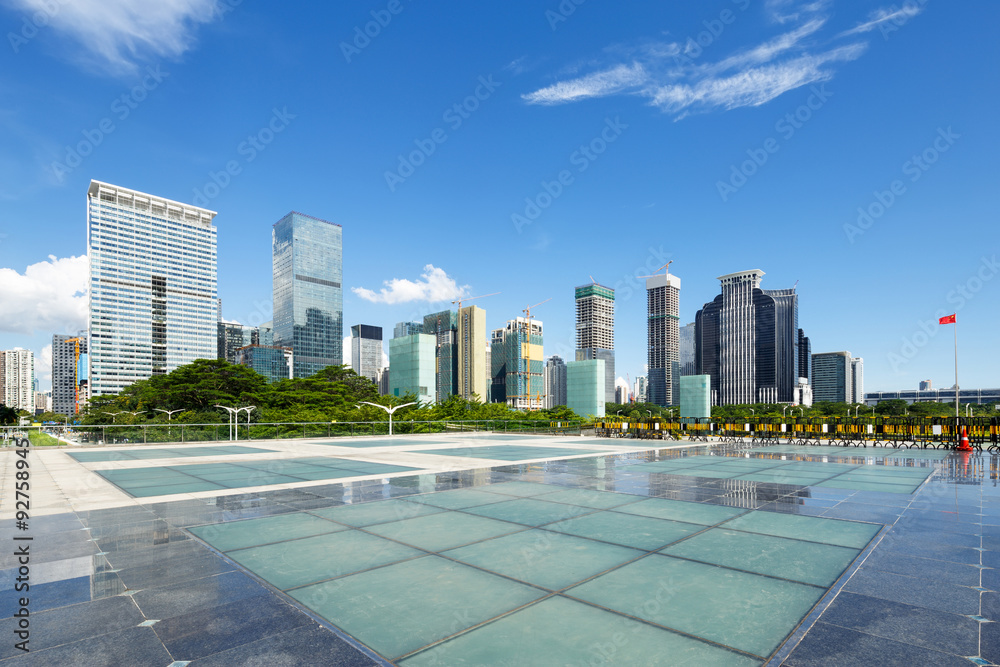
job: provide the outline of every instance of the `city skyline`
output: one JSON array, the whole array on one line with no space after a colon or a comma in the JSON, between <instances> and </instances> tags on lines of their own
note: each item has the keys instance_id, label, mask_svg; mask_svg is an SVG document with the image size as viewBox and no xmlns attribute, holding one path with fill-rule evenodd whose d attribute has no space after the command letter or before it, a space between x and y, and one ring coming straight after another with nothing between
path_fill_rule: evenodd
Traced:
<instances>
[{"instance_id":1,"label":"city skyline","mask_svg":"<svg viewBox=\"0 0 1000 667\"><path fill-rule=\"evenodd\" d=\"M916 3L907 13L864 2L740 2L685 6L641 2L622 7L580 6L569 17L525 1L470 9L468 30L454 31L444 7L407 7L362 48L352 44L356 30L372 20L369 7L315 7L304 13L230 3L216 13L171 6L153 31L127 29L140 10L94 38L76 9L68 8L24 39L21 30L35 15L16 3L0 8L0 19L19 40L5 54L10 113L3 115L0 250L0 349L31 348L43 387L49 386L52 335L75 333L86 326L87 258L79 194L93 178L218 211L218 285L226 319L252 326L271 320L269 226L290 210L310 211L345 228L343 307L348 320L387 328L447 308L456 297L502 292L485 302L490 330L549 297L536 314L546 322L546 353L574 359L574 303L564 295L589 277L616 290L616 376L635 378L645 367L645 307L641 279L669 260L686 285L678 308L683 325L715 294L714 277L759 266L775 286L799 283L800 319L815 351L850 349L864 358L867 390L905 390L930 377L938 387L953 384L952 333L935 322L939 314L958 313L960 383L967 387L996 387L1000 363L988 354L996 326L995 191L991 178L999 132L992 118L998 95L990 64L1000 59L1000 47L987 30L1000 15L997 5ZM493 256L503 257L501 271L485 269Z\"/></svg>"}]
</instances>

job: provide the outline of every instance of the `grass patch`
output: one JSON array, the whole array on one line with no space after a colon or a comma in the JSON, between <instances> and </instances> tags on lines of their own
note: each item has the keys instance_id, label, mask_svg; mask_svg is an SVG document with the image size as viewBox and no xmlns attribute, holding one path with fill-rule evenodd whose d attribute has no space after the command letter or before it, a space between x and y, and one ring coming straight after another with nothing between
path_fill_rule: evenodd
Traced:
<instances>
[{"instance_id":1,"label":"grass patch","mask_svg":"<svg viewBox=\"0 0 1000 667\"><path fill-rule=\"evenodd\" d=\"M60 446L64 444L63 442L45 433L38 431L32 431L27 434L32 446Z\"/></svg>"}]
</instances>

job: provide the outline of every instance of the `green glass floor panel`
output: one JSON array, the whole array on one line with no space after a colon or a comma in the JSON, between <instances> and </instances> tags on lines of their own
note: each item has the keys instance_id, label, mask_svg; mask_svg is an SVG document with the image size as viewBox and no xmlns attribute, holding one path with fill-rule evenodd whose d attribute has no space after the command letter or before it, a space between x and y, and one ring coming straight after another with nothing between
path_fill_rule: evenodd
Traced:
<instances>
[{"instance_id":1,"label":"green glass floor panel","mask_svg":"<svg viewBox=\"0 0 1000 667\"><path fill-rule=\"evenodd\" d=\"M838 478L855 479L864 481L868 479L874 479L877 481L886 481L892 483L916 483L921 482L929 476L932 471L924 471L908 472L903 470L895 471L881 466L874 469L866 469L844 473Z\"/></svg>"},{"instance_id":2,"label":"green glass floor panel","mask_svg":"<svg viewBox=\"0 0 1000 667\"><path fill-rule=\"evenodd\" d=\"M704 525L713 525L742 514L747 510L706 504L656 498L651 498L617 508L613 511Z\"/></svg>"},{"instance_id":3,"label":"green glass floor panel","mask_svg":"<svg viewBox=\"0 0 1000 667\"><path fill-rule=\"evenodd\" d=\"M753 511L725 522L722 527L730 529L810 541L859 549L863 549L879 531L883 526L876 524L780 513Z\"/></svg>"},{"instance_id":4,"label":"green glass floor panel","mask_svg":"<svg viewBox=\"0 0 1000 667\"><path fill-rule=\"evenodd\" d=\"M418 470L420 469L407 466L380 464L369 464L365 467L359 467L357 470L359 475L384 475L402 472L409 472Z\"/></svg>"},{"instance_id":5,"label":"green glass floor panel","mask_svg":"<svg viewBox=\"0 0 1000 667\"><path fill-rule=\"evenodd\" d=\"M271 453L275 450L254 447L234 446L219 446L217 447L178 448L149 448L103 452L75 452L68 454L80 463L169 458L211 456L265 453Z\"/></svg>"},{"instance_id":6,"label":"green glass floor panel","mask_svg":"<svg viewBox=\"0 0 1000 667\"><path fill-rule=\"evenodd\" d=\"M510 497L470 488L468 489L461 489L409 496L405 499L409 502L420 503L448 509L462 509L475 506L507 501Z\"/></svg>"},{"instance_id":7,"label":"green glass floor panel","mask_svg":"<svg viewBox=\"0 0 1000 667\"><path fill-rule=\"evenodd\" d=\"M645 550L656 550L705 528L705 526L643 516L610 512L600 512L547 525L545 529L618 544Z\"/></svg>"},{"instance_id":8,"label":"green glass floor panel","mask_svg":"<svg viewBox=\"0 0 1000 667\"><path fill-rule=\"evenodd\" d=\"M563 534L538 530L529 530L484 541L443 552L442 555L532 584L555 590L564 588L641 556L641 551Z\"/></svg>"},{"instance_id":9,"label":"green glass floor panel","mask_svg":"<svg viewBox=\"0 0 1000 667\"><path fill-rule=\"evenodd\" d=\"M316 515L342 523L357 527L403 520L445 511L440 508L422 504L412 503L397 499L379 501L362 503L354 505L346 505L314 511Z\"/></svg>"},{"instance_id":10,"label":"green glass floor panel","mask_svg":"<svg viewBox=\"0 0 1000 667\"><path fill-rule=\"evenodd\" d=\"M753 667L762 664L758 660L559 596L544 600L400 661L402 667L421 667L499 665L534 667L551 667L557 665L661 665L668 655L670 665L687 665L703 667Z\"/></svg>"},{"instance_id":11,"label":"green glass floor panel","mask_svg":"<svg viewBox=\"0 0 1000 667\"><path fill-rule=\"evenodd\" d=\"M768 657L798 624L826 591L820 588L654 554L566 591L568 595L762 657Z\"/></svg>"},{"instance_id":12,"label":"green glass floor panel","mask_svg":"<svg viewBox=\"0 0 1000 667\"><path fill-rule=\"evenodd\" d=\"M278 588L283 590L315 583L424 555L425 552L355 530L346 530L321 535L227 552L226 555Z\"/></svg>"},{"instance_id":13,"label":"green glass floor panel","mask_svg":"<svg viewBox=\"0 0 1000 667\"><path fill-rule=\"evenodd\" d=\"M435 556L427 556L291 591L290 595L336 626L391 660L519 607L543 596L544 591Z\"/></svg>"},{"instance_id":14,"label":"green glass floor panel","mask_svg":"<svg viewBox=\"0 0 1000 667\"><path fill-rule=\"evenodd\" d=\"M829 476L810 475L792 474L794 473L784 474L752 473L738 476L734 479L753 481L764 483L783 484L801 486L809 486L821 481L829 479Z\"/></svg>"},{"instance_id":15,"label":"green glass floor panel","mask_svg":"<svg viewBox=\"0 0 1000 667\"><path fill-rule=\"evenodd\" d=\"M188 530L220 551L226 551L304 537L345 530L344 526L304 513L294 513L194 527Z\"/></svg>"},{"instance_id":16,"label":"green glass floor panel","mask_svg":"<svg viewBox=\"0 0 1000 667\"><path fill-rule=\"evenodd\" d=\"M221 490L225 488L215 484L204 482L205 483L187 484L175 484L171 485L146 487L131 489L124 489L129 493L135 497L147 497L185 493L192 493L206 491Z\"/></svg>"},{"instance_id":17,"label":"green glass floor panel","mask_svg":"<svg viewBox=\"0 0 1000 667\"><path fill-rule=\"evenodd\" d=\"M302 473L295 475L301 481L315 481L331 479L337 479L363 476L356 471L330 469L324 472Z\"/></svg>"},{"instance_id":18,"label":"green glass floor panel","mask_svg":"<svg viewBox=\"0 0 1000 667\"><path fill-rule=\"evenodd\" d=\"M366 530L373 533L429 551L439 551L456 547L489 538L526 529L522 525L456 512L443 512L437 514L370 526Z\"/></svg>"},{"instance_id":19,"label":"green glass floor panel","mask_svg":"<svg viewBox=\"0 0 1000 667\"><path fill-rule=\"evenodd\" d=\"M941 450L905 449L907 450L894 450L884 455L887 457L902 459L939 460L949 457L949 451Z\"/></svg>"},{"instance_id":20,"label":"green glass floor panel","mask_svg":"<svg viewBox=\"0 0 1000 667\"><path fill-rule=\"evenodd\" d=\"M222 483L229 488L238 488L247 487L268 486L282 484L298 483L304 480L302 478L282 475L261 474L248 476L245 480L235 479Z\"/></svg>"},{"instance_id":21,"label":"green glass floor panel","mask_svg":"<svg viewBox=\"0 0 1000 667\"><path fill-rule=\"evenodd\" d=\"M530 460L544 458L556 458L586 454L599 455L599 451L552 447L523 447L515 445L500 445L498 446L472 447L465 447L429 450L423 450L418 453L471 458L513 461Z\"/></svg>"},{"instance_id":22,"label":"green glass floor panel","mask_svg":"<svg viewBox=\"0 0 1000 667\"><path fill-rule=\"evenodd\" d=\"M670 473L684 476L708 478L713 479L731 479L740 475L740 471L715 470L714 467L705 467L679 471L674 471Z\"/></svg>"},{"instance_id":23,"label":"green glass floor panel","mask_svg":"<svg viewBox=\"0 0 1000 667\"><path fill-rule=\"evenodd\" d=\"M512 482L506 482L479 487L480 490L514 496L523 497L535 496L562 490L566 487L556 486L532 482L516 481Z\"/></svg>"},{"instance_id":24,"label":"green glass floor panel","mask_svg":"<svg viewBox=\"0 0 1000 667\"><path fill-rule=\"evenodd\" d=\"M518 498L499 503L467 508L465 511L473 514L531 526L537 526L595 511L591 508L550 502L536 498Z\"/></svg>"},{"instance_id":25,"label":"green glass floor panel","mask_svg":"<svg viewBox=\"0 0 1000 667\"><path fill-rule=\"evenodd\" d=\"M619 493L581 489L569 489L547 494L542 499L546 501L564 503L598 509L606 509L642 500L645 497Z\"/></svg>"},{"instance_id":26,"label":"green glass floor panel","mask_svg":"<svg viewBox=\"0 0 1000 667\"><path fill-rule=\"evenodd\" d=\"M744 532L713 528L664 549L662 553L670 555L824 587L830 587L861 552L857 549Z\"/></svg>"},{"instance_id":27,"label":"green glass floor panel","mask_svg":"<svg viewBox=\"0 0 1000 667\"><path fill-rule=\"evenodd\" d=\"M834 479L827 481L818 483L812 486L828 488L834 488L904 494L912 494L919 485L912 484L908 485L891 484Z\"/></svg>"}]
</instances>

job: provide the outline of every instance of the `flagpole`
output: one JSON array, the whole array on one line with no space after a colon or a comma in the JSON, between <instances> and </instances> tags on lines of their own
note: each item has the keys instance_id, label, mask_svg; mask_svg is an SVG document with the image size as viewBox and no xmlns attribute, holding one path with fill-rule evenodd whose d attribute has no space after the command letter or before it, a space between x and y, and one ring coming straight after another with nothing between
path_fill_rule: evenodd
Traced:
<instances>
[{"instance_id":1,"label":"flagpole","mask_svg":"<svg viewBox=\"0 0 1000 667\"><path fill-rule=\"evenodd\" d=\"M958 359L957 336L957 317L953 323L954 327L955 353L955 398L956 420L956 428L958 427L959 409L959 395L958 372Z\"/></svg>"}]
</instances>

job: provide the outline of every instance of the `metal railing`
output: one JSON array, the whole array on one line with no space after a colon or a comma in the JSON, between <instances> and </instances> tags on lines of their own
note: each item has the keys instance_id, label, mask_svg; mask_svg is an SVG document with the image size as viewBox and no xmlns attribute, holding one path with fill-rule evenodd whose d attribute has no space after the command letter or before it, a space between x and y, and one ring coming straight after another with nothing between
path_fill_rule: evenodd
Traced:
<instances>
[{"instance_id":1,"label":"metal railing","mask_svg":"<svg viewBox=\"0 0 1000 667\"><path fill-rule=\"evenodd\" d=\"M6 446L13 446L13 437L27 437L34 446L84 445L89 446L211 442L373 436L388 436L388 421L369 422L246 423L235 426L226 423L204 424L180 424L94 425L6 427L0 428L0 441ZM394 420L393 427L395 436L406 435L477 432L564 435L580 435L582 421L551 422L535 420L462 420L424 421Z\"/></svg>"}]
</instances>

